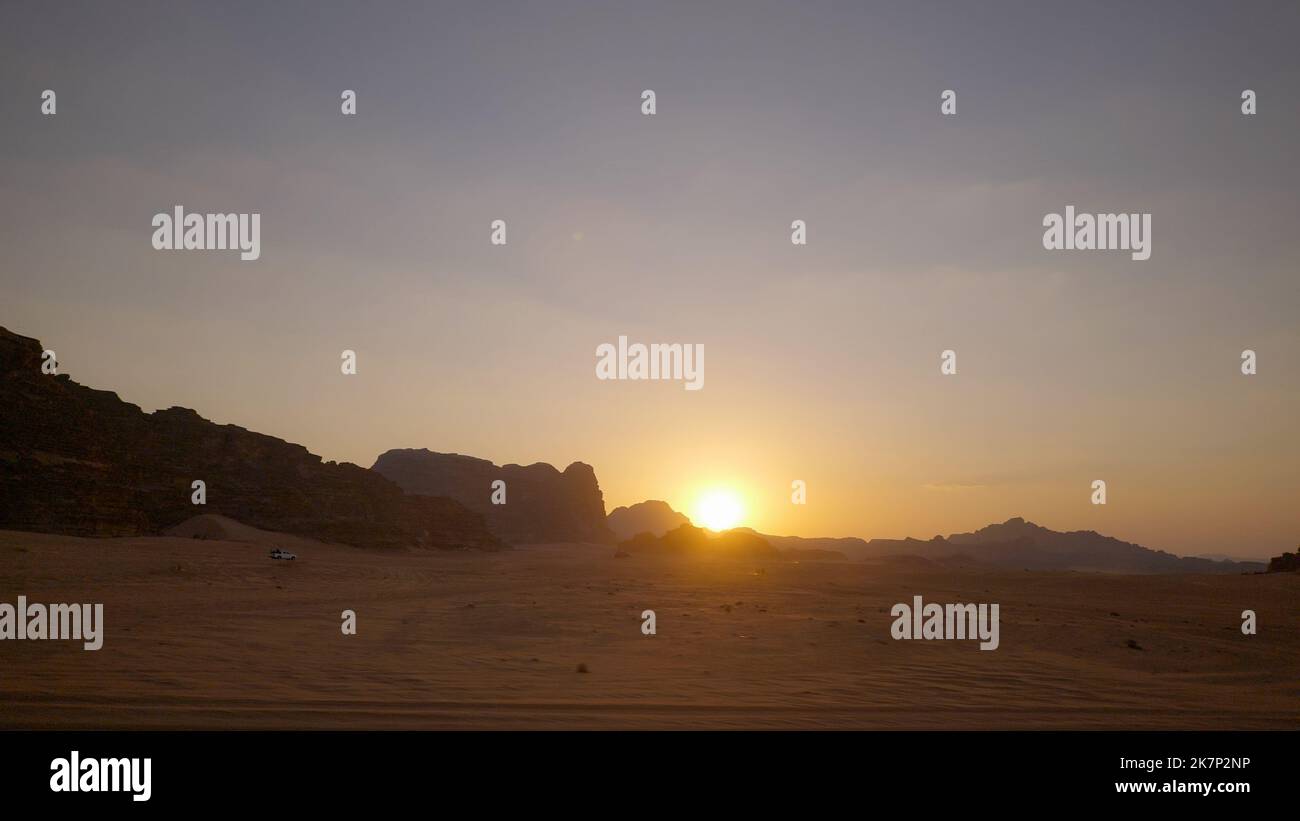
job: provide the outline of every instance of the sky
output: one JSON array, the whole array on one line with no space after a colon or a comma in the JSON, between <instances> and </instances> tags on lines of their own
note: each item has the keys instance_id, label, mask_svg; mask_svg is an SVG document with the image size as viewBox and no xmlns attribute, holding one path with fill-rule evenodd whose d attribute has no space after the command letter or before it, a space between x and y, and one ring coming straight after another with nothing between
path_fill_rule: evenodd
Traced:
<instances>
[{"instance_id":1,"label":"sky","mask_svg":"<svg viewBox=\"0 0 1300 821\"><path fill-rule=\"evenodd\" d=\"M711 488L737 492L755 529L794 536L931 537L1021 516L1058 530L1091 529L1175 553L1265 557L1300 544L1300 244L1295 226L1300 188L1300 7L1293 3L530 3L166 3L4 3L0 16L0 326L41 339L72 378L152 410L177 405L368 467L387 448L420 447L515 463L593 464L609 508L659 498L687 512ZM261 213L261 256L153 249L151 218L180 204L189 211ZM1044 251L1042 218L1065 209L1152 214L1152 254ZM669 381L597 380L596 347L618 339L704 345L704 389ZM340 113L341 90L357 91L357 115ZM507 221L507 245L488 242L494 219ZM1241 90L1257 92L1258 114L1241 114ZM57 91L56 115L41 115L42 90ZM1242 350L1257 351L1258 373L1241 374ZM957 374L940 374L941 351L956 351ZM357 352L357 374L341 375L342 350ZM794 219L807 222L807 245L790 243ZM956 91L957 114L940 114L943 90ZM642 90L656 91L656 114L641 114ZM1092 504L1093 480L1107 482L1107 504ZM792 481L806 482L806 505L791 503Z\"/></svg>"}]
</instances>

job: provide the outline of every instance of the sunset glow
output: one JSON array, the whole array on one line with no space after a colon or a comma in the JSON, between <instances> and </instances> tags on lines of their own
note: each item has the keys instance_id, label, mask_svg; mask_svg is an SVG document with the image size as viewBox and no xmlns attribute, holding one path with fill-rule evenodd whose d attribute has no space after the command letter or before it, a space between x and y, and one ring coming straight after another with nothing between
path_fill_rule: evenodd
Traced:
<instances>
[{"instance_id":1,"label":"sunset glow","mask_svg":"<svg viewBox=\"0 0 1300 821\"><path fill-rule=\"evenodd\" d=\"M715 531L727 530L740 524L745 513L744 505L739 495L733 491L726 489L712 489L701 495L695 504L692 519L699 525Z\"/></svg>"}]
</instances>

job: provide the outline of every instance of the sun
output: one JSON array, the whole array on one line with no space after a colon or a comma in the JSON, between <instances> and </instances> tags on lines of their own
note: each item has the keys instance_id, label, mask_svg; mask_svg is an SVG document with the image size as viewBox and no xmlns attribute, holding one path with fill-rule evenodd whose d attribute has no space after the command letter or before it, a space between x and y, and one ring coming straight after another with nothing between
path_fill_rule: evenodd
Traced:
<instances>
[{"instance_id":1,"label":"sun","mask_svg":"<svg viewBox=\"0 0 1300 821\"><path fill-rule=\"evenodd\" d=\"M723 489L715 489L706 492L698 498L693 513L695 523L715 531L723 531L737 526L741 521L744 514L744 506L739 495L731 490Z\"/></svg>"}]
</instances>

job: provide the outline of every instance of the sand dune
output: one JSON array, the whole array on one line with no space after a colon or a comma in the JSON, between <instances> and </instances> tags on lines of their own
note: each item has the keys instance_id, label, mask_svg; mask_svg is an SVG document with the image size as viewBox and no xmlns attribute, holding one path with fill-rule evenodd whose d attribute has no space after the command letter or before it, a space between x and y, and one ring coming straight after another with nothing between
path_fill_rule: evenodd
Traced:
<instances>
[{"instance_id":1,"label":"sand dune","mask_svg":"<svg viewBox=\"0 0 1300 821\"><path fill-rule=\"evenodd\" d=\"M497 554L395 554L291 540L211 519L190 524L188 537L102 539L0 531L0 598L105 602L104 649L86 653L74 642L10 641L1 642L0 727L11 728L1205 728L1300 728L1300 576L1290 574L1226 576L1128 576L966 569L916 563L791 563L637 555L617 560L606 546L538 546ZM919 593L928 600L1000 602L1001 649L982 653L972 643L891 641L889 608ZM295 563L272 561L266 556L269 537L299 553ZM1246 607L1258 611L1259 635L1242 636L1239 615ZM340 635L340 611L357 611L359 635ZM656 610L658 635L642 636L639 615L646 608Z\"/></svg>"},{"instance_id":2,"label":"sand dune","mask_svg":"<svg viewBox=\"0 0 1300 821\"><path fill-rule=\"evenodd\" d=\"M200 514L166 530L165 535L173 537L232 542L257 545L270 549L276 548L293 549L312 548L321 546L320 542L303 537L256 528L219 514Z\"/></svg>"}]
</instances>

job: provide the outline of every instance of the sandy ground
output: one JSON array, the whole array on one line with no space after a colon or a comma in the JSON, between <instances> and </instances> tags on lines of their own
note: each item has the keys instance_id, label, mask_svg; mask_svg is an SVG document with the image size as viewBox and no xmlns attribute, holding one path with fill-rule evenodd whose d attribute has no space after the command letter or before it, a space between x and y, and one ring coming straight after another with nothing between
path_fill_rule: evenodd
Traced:
<instances>
[{"instance_id":1,"label":"sandy ground","mask_svg":"<svg viewBox=\"0 0 1300 821\"><path fill-rule=\"evenodd\" d=\"M297 541L298 562L271 561L264 544L179 538L90 540L0 531L0 601L103 601L107 628L103 650L88 653L73 641L0 641L0 728L1300 728L1300 576L1125 576L937 569L904 564L750 562L638 556L616 559L611 548L543 545L495 555L377 553ZM982 653L973 642L893 641L889 607L916 594L938 602L998 602L1001 606L1001 648ZM1259 614L1259 635L1242 636L1239 613L1249 607ZM342 636L340 612L357 611L358 635ZM642 610L657 611L657 636L641 635Z\"/></svg>"}]
</instances>

